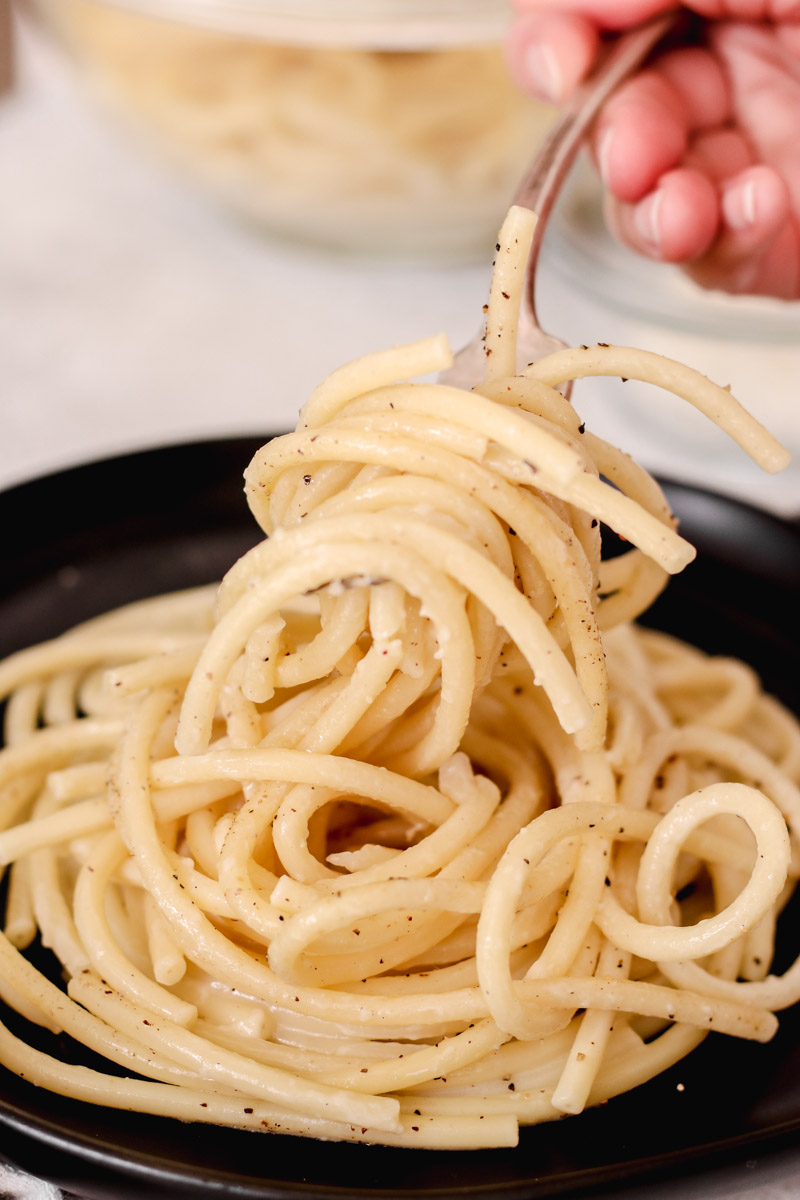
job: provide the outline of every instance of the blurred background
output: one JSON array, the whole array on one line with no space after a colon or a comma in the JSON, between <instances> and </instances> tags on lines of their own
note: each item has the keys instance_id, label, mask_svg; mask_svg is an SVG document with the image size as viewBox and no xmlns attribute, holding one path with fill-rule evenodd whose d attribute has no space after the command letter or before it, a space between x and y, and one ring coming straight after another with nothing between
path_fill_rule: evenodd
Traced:
<instances>
[{"instance_id":1,"label":"blurred background","mask_svg":"<svg viewBox=\"0 0 800 1200\"><path fill-rule=\"evenodd\" d=\"M0 486L121 450L237 433L273 433L291 428L308 393L331 369L365 352L444 330L457 348L477 330L486 297L495 235L515 186L554 114L517 94L506 75L501 48L508 15L507 0L237 0L33 0L14 12L1 0L4 92L0 100L0 369L3 421ZM605 233L592 169L577 167L546 238L536 299L544 326L575 344L602 341L636 344L680 358L726 385L797 452L800 448L800 305L703 294L674 270L642 261L612 243ZM685 406L636 383L607 380L577 385L573 400L595 431L617 442L654 470L737 495L785 514L800 513L800 456L779 480L761 475L726 439Z\"/></svg>"}]
</instances>

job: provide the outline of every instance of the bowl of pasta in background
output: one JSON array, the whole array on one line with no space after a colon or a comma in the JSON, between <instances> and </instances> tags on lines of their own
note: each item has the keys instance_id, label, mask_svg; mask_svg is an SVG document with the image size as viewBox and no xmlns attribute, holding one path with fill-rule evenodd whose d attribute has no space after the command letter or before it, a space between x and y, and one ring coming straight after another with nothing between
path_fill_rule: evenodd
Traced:
<instances>
[{"instance_id":1,"label":"bowl of pasta in background","mask_svg":"<svg viewBox=\"0 0 800 1200\"><path fill-rule=\"evenodd\" d=\"M35 10L69 53L90 93L118 116L137 140L240 215L278 235L346 251L486 259L522 170L551 121L551 109L521 95L510 81L503 57L503 40L510 7L507 0L249 0L123 0L32 0Z\"/></svg>"}]
</instances>

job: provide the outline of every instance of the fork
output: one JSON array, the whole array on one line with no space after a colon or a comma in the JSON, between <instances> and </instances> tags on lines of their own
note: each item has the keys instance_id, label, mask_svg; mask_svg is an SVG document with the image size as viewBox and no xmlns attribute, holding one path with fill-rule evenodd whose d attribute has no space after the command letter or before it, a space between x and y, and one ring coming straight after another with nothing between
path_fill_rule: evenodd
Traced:
<instances>
[{"instance_id":1,"label":"fork","mask_svg":"<svg viewBox=\"0 0 800 1200\"><path fill-rule=\"evenodd\" d=\"M518 358L526 363L532 363L547 354L567 347L566 342L542 330L536 314L535 301L536 266L548 219L580 148L585 133L604 103L620 84L636 70L675 23L677 13L673 12L649 21L618 37L599 69L578 91L546 138L517 191L512 204L535 211L537 218L526 269L517 328ZM482 380L485 361L484 328L454 356L452 365L439 376L440 382L466 389L473 387Z\"/></svg>"}]
</instances>

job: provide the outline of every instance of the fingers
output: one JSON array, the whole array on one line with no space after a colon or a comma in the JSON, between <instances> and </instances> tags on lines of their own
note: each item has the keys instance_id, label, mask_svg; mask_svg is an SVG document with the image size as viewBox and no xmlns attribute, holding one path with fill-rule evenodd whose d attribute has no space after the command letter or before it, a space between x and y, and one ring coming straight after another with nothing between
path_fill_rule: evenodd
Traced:
<instances>
[{"instance_id":1,"label":"fingers","mask_svg":"<svg viewBox=\"0 0 800 1200\"><path fill-rule=\"evenodd\" d=\"M710 31L710 44L724 66L731 85L733 123L738 126L761 169L729 171L721 179L724 223L718 245L691 267L692 276L705 286L724 287L730 291L772 294L787 299L800 297L800 139L797 132L800 109L800 24L774 29L726 21Z\"/></svg>"},{"instance_id":2,"label":"fingers","mask_svg":"<svg viewBox=\"0 0 800 1200\"><path fill-rule=\"evenodd\" d=\"M684 161L684 165L700 170L713 182L718 185L738 175L755 162L753 151L749 143L740 132L731 128L721 128L698 134L693 140Z\"/></svg>"},{"instance_id":3,"label":"fingers","mask_svg":"<svg viewBox=\"0 0 800 1200\"><path fill-rule=\"evenodd\" d=\"M653 259L685 264L691 277L705 288L718 288L732 293L766 294L790 299L800 297L800 236L792 217L790 194L781 176L764 165L751 165L717 185L704 172L691 168L680 168L663 175L655 191L636 204L623 204L610 197L607 207L607 218L614 235L639 253ZM739 155L741 145L733 147Z\"/></svg>"},{"instance_id":4,"label":"fingers","mask_svg":"<svg viewBox=\"0 0 800 1200\"><path fill-rule=\"evenodd\" d=\"M606 186L618 199L631 203L651 190L662 173L679 165L687 151L692 132L722 124L730 114L730 95L725 75L713 54L699 48L684 48L665 55L654 65L621 88L605 107L595 129L592 148ZM518 17L518 30L509 42L509 62L518 86L550 102L560 103L589 71L594 63L599 43L596 25L572 13L538 10Z\"/></svg>"},{"instance_id":5,"label":"fingers","mask_svg":"<svg viewBox=\"0 0 800 1200\"><path fill-rule=\"evenodd\" d=\"M765 21L796 20L800 15L800 0L692 0L687 5L702 16L719 19L731 19L751 21Z\"/></svg>"},{"instance_id":6,"label":"fingers","mask_svg":"<svg viewBox=\"0 0 800 1200\"><path fill-rule=\"evenodd\" d=\"M619 164L609 160L609 150L602 147L602 132L599 137L601 163L605 152L604 176L612 182L616 200L608 205L609 220L616 235L633 248L651 257L677 262L689 262L705 257L713 244L715 252L695 271L720 284L727 271L743 283L745 261L761 259L792 212L789 191L778 172L755 165L752 148L742 134L726 127L702 131L692 139L678 167L660 172L658 154L635 142L647 136L643 126L612 143L624 165L629 154L638 153L639 180L645 187L621 187ZM624 114L618 129L626 129Z\"/></svg>"},{"instance_id":7,"label":"fingers","mask_svg":"<svg viewBox=\"0 0 800 1200\"><path fill-rule=\"evenodd\" d=\"M721 192L720 203L723 226L716 252L721 260L733 261L751 255L772 240L790 214L789 192L782 179L768 167L756 165L727 180Z\"/></svg>"},{"instance_id":8,"label":"fingers","mask_svg":"<svg viewBox=\"0 0 800 1200\"><path fill-rule=\"evenodd\" d=\"M683 105L689 129L696 130L716 127L728 120L731 110L731 94L729 82L719 60L707 50L697 47L684 47L662 55L654 65L654 69L669 86Z\"/></svg>"},{"instance_id":9,"label":"fingers","mask_svg":"<svg viewBox=\"0 0 800 1200\"><path fill-rule=\"evenodd\" d=\"M771 168L756 164L725 180L721 187L719 232L709 251L688 265L688 273L705 288L723 288L727 292L771 295L789 299L800 297L800 238L797 225L793 220L790 192L781 176Z\"/></svg>"},{"instance_id":10,"label":"fingers","mask_svg":"<svg viewBox=\"0 0 800 1200\"><path fill-rule=\"evenodd\" d=\"M800 215L800 139L797 134L800 109L800 31L795 31L792 38L771 36L767 29L734 23L726 23L711 32L711 42L731 81L734 99L734 119L756 150L758 159L779 171L793 193L795 209Z\"/></svg>"},{"instance_id":11,"label":"fingers","mask_svg":"<svg viewBox=\"0 0 800 1200\"><path fill-rule=\"evenodd\" d=\"M666 12L675 7L674 0L570 0L569 8L572 13L589 21L596 27L608 30L620 30L647 20L656 15ZM521 12L536 12L553 11L564 8L564 0L514 0L515 8ZM799 4L800 0L792 0Z\"/></svg>"},{"instance_id":12,"label":"fingers","mask_svg":"<svg viewBox=\"0 0 800 1200\"><path fill-rule=\"evenodd\" d=\"M701 16L713 19L734 19L750 21L795 21L800 19L800 0L686 0L685 6ZM569 8L604 29L619 30L648 19L675 7L673 0L570 0ZM564 7L564 0L514 0L515 7L520 11L556 9Z\"/></svg>"},{"instance_id":13,"label":"fingers","mask_svg":"<svg viewBox=\"0 0 800 1200\"><path fill-rule=\"evenodd\" d=\"M685 0L687 8L713 19L707 28L707 46L687 46L664 54L625 85L606 104L592 133L591 149L605 185L609 224L621 240L648 257L687 264L690 275L706 287L800 299L800 140L797 135L800 106L800 0ZM560 104L591 71L602 48L602 33L626 27L672 7L667 0L571 0L514 0L518 14L509 46L512 72L523 89Z\"/></svg>"},{"instance_id":14,"label":"fingers","mask_svg":"<svg viewBox=\"0 0 800 1200\"><path fill-rule=\"evenodd\" d=\"M657 188L636 204L627 204L611 199L607 208L607 219L614 233L625 243L647 257L672 262L683 262L699 258L710 249L719 228L720 210L716 190L706 176L697 170L682 168L665 173L660 179Z\"/></svg>"},{"instance_id":15,"label":"fingers","mask_svg":"<svg viewBox=\"0 0 800 1200\"><path fill-rule=\"evenodd\" d=\"M617 0L613 5L604 0L580 0L564 10L563 0L516 0L516 16L512 23L506 43L507 56L512 76L520 89L550 103L562 103L588 74L596 61L600 44L600 30L621 30L673 7L671 0Z\"/></svg>"},{"instance_id":16,"label":"fingers","mask_svg":"<svg viewBox=\"0 0 800 1200\"><path fill-rule=\"evenodd\" d=\"M519 15L516 19L507 43L507 57L512 76L520 89L550 103L560 104L589 72L595 60L599 44L599 35L595 25L575 14L552 11L539 11Z\"/></svg>"},{"instance_id":17,"label":"fingers","mask_svg":"<svg viewBox=\"0 0 800 1200\"><path fill-rule=\"evenodd\" d=\"M645 70L618 91L607 104L596 126L592 141L594 155L605 185L617 199L627 202L639 200L655 187L662 173L682 165L688 151L691 137L696 131L719 126L727 119L730 109L730 94L724 74L712 54L698 48L686 48L665 55L652 69Z\"/></svg>"},{"instance_id":18,"label":"fingers","mask_svg":"<svg viewBox=\"0 0 800 1200\"><path fill-rule=\"evenodd\" d=\"M597 124L592 140L594 156L605 185L616 198L625 202L637 201L653 188L662 174L680 163L688 147L688 122L682 101L672 88L654 72L646 71L619 91L606 106Z\"/></svg>"},{"instance_id":19,"label":"fingers","mask_svg":"<svg viewBox=\"0 0 800 1200\"><path fill-rule=\"evenodd\" d=\"M572 0L565 11L564 0L514 0L517 15L511 26L507 46L513 75L521 89L548 101L560 103L589 72L597 57L601 31L620 31L674 7L669 0ZM778 22L777 35L795 55L800 31L800 0L692 0L686 5L701 16L720 19L722 28L732 22ZM688 99L692 96L688 71L692 59L686 58L674 82ZM666 64L662 61L658 68L666 73ZM672 66L681 60L670 56Z\"/></svg>"}]
</instances>

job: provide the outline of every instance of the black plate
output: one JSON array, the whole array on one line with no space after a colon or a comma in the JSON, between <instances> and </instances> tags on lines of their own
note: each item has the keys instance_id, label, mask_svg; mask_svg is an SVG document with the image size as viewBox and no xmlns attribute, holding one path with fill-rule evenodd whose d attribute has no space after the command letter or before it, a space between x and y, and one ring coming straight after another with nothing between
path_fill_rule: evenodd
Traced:
<instances>
[{"instance_id":1,"label":"black plate","mask_svg":"<svg viewBox=\"0 0 800 1200\"><path fill-rule=\"evenodd\" d=\"M580 1116L523 1131L519 1149L469 1153L400 1150L315 1142L196 1126L98 1108L51 1095L0 1070L0 1146L15 1163L91 1198L224 1196L248 1200L295 1200L322 1197L391 1200L501 1197L507 1200L541 1200L740 1160L793 1143L800 1133L800 1008L783 1015L779 1034L767 1047L712 1037L687 1061L631 1094ZM218 579L235 558L260 538L242 496L242 471L262 439L238 439L158 449L81 467L23 485L0 495L0 516L7 573L0 597L0 655L58 633L80 620L132 599ZM769 688L800 712L800 651L795 626L800 590L800 528L726 499L681 485L666 485L686 536L698 546L700 558L673 582L648 619L713 651L736 654L759 668Z\"/></svg>"}]
</instances>

